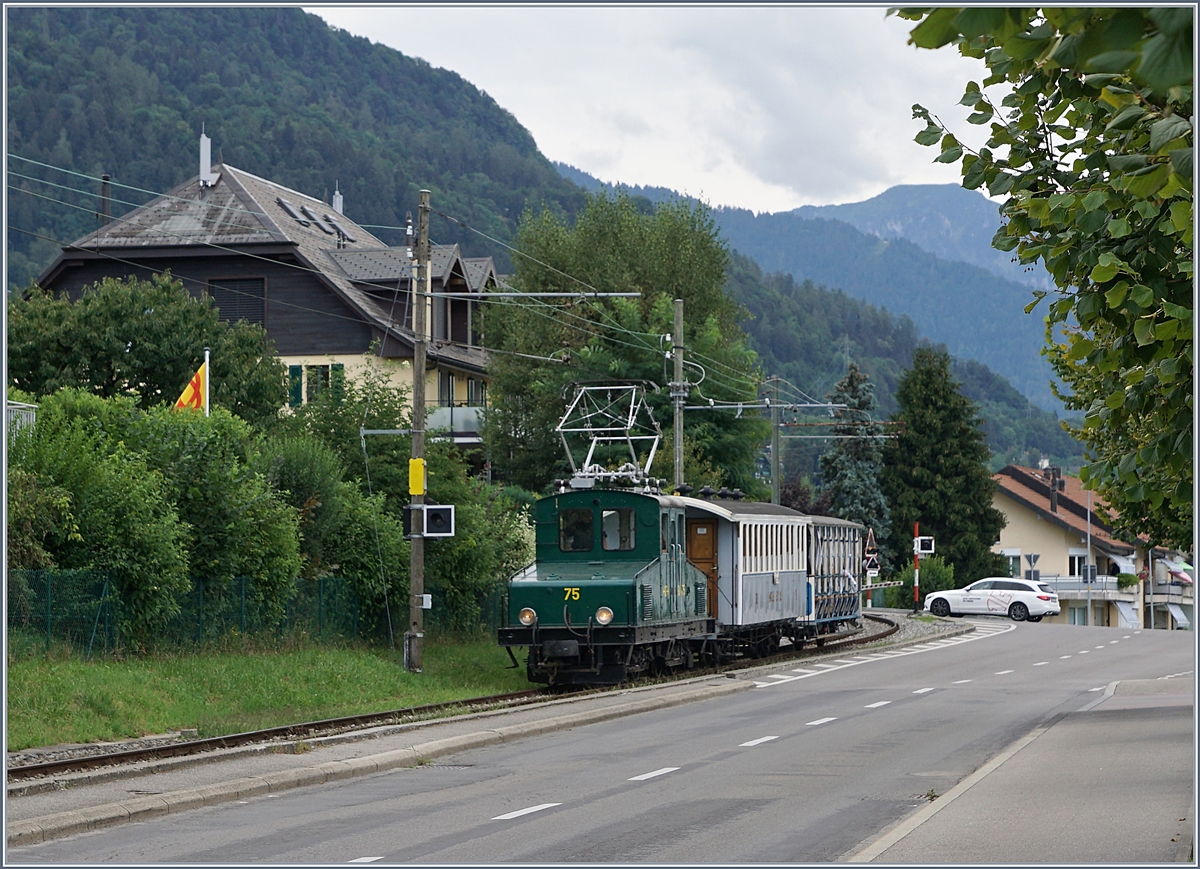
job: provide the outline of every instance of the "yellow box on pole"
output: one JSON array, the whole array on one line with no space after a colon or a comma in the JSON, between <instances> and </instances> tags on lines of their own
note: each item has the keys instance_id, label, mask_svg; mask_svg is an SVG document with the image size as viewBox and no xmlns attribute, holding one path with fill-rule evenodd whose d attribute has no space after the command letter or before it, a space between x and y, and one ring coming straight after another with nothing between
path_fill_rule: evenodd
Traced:
<instances>
[{"instance_id":1,"label":"yellow box on pole","mask_svg":"<svg viewBox=\"0 0 1200 869\"><path fill-rule=\"evenodd\" d=\"M427 478L426 477L426 463L424 458L410 458L409 463L409 494L413 496L422 495L426 493Z\"/></svg>"}]
</instances>

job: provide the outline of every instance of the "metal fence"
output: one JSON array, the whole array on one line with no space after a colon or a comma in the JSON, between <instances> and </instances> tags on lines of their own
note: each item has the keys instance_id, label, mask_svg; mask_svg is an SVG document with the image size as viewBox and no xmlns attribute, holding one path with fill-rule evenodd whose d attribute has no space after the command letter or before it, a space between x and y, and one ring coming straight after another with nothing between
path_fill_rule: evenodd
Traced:
<instances>
[{"instance_id":1,"label":"metal fence","mask_svg":"<svg viewBox=\"0 0 1200 869\"><path fill-rule=\"evenodd\" d=\"M347 641L399 645L409 619L407 599L362 602L349 583L337 576L295 580L282 613L267 610L251 579L240 577L220 583L195 581L192 590L180 600L180 610L154 638L154 645L161 649L195 649L248 641L256 643ZM129 650L128 638L122 636L123 615L118 583L111 573L94 570L11 570L7 577L9 651L33 653L64 647L88 659ZM498 585L469 599L451 598L440 588L431 589L433 608L426 612L426 628L444 635L494 633L500 622L503 586Z\"/></svg>"}]
</instances>

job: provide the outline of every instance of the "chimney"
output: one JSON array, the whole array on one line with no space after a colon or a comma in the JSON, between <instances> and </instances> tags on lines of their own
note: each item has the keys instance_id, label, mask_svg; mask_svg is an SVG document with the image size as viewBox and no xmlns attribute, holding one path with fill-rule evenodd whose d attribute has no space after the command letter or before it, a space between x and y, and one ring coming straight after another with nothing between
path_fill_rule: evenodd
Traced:
<instances>
[{"instance_id":1,"label":"chimney","mask_svg":"<svg viewBox=\"0 0 1200 869\"><path fill-rule=\"evenodd\" d=\"M1056 513L1058 508L1058 492L1065 489L1065 482L1061 478L1061 468L1056 466L1050 466L1049 471L1050 499L1050 511Z\"/></svg>"},{"instance_id":2,"label":"chimney","mask_svg":"<svg viewBox=\"0 0 1200 869\"><path fill-rule=\"evenodd\" d=\"M211 139L202 132L200 139L199 174L199 179L201 187L210 187L216 184L218 176L213 174L211 170Z\"/></svg>"},{"instance_id":3,"label":"chimney","mask_svg":"<svg viewBox=\"0 0 1200 869\"><path fill-rule=\"evenodd\" d=\"M110 175L106 173L101 175L100 202L100 210L99 217L101 226L107 225L111 220L111 204Z\"/></svg>"},{"instance_id":4,"label":"chimney","mask_svg":"<svg viewBox=\"0 0 1200 869\"><path fill-rule=\"evenodd\" d=\"M343 206L343 197L339 189L338 184L335 180L335 191L332 198L332 206L335 212L340 215L344 215Z\"/></svg>"}]
</instances>

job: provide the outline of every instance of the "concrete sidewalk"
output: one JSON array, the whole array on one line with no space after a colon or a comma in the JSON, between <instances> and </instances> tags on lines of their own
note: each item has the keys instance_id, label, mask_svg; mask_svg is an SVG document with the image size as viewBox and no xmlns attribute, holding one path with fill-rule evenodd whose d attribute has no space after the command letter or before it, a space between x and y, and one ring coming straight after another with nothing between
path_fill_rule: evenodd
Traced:
<instances>
[{"instance_id":1,"label":"concrete sidewalk","mask_svg":"<svg viewBox=\"0 0 1200 869\"><path fill-rule=\"evenodd\" d=\"M1101 697L1033 731L940 797L845 858L848 862L912 863L1098 863L1193 862L1194 796L1194 690L1191 676L1113 683Z\"/></svg>"}]
</instances>

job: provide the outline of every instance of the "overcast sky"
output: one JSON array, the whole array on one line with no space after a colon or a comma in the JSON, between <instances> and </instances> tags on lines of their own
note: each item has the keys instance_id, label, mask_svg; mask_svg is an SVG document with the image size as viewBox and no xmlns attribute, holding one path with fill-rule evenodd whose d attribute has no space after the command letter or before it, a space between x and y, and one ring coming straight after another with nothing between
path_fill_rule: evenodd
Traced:
<instances>
[{"instance_id":1,"label":"overcast sky","mask_svg":"<svg viewBox=\"0 0 1200 869\"><path fill-rule=\"evenodd\" d=\"M485 91L530 131L544 156L579 168L605 181L668 187L721 204L774 212L801 206L861 201L903 183L958 183L956 166L931 163L937 152L912 142L922 124L911 119L911 105L918 101L945 119L968 144L981 144L981 130L964 123L970 108L956 106L967 80L983 76L982 62L960 58L954 49L920 50L906 44L910 22L886 17L886 7L686 7L349 7L309 8L331 24L455 72Z\"/></svg>"}]
</instances>

